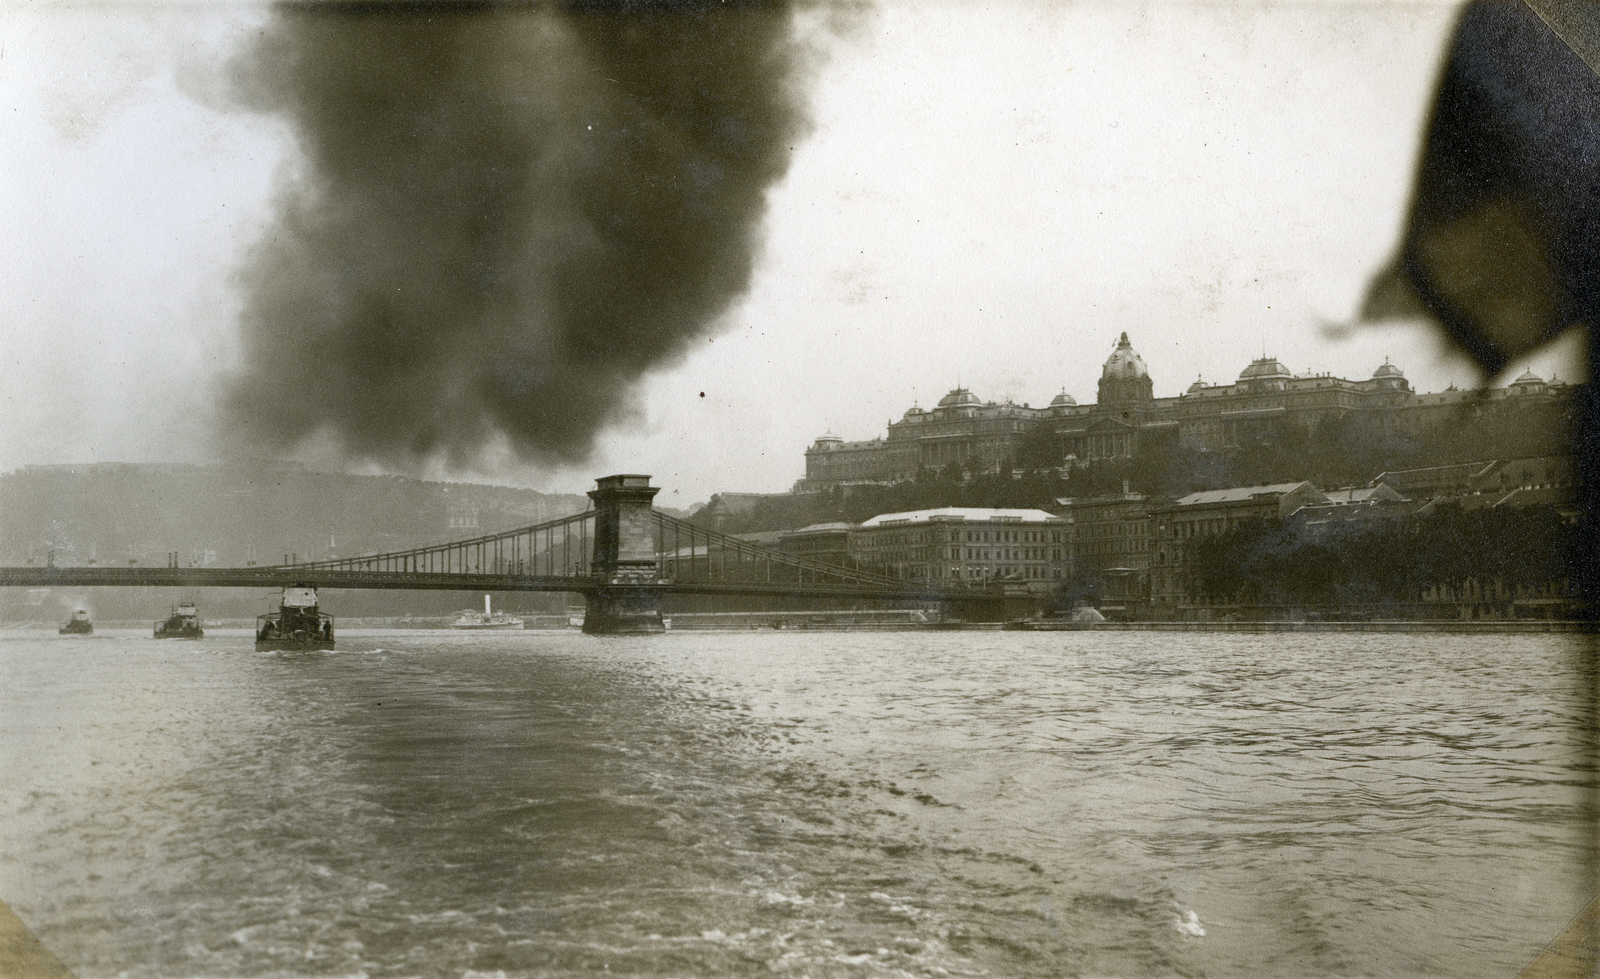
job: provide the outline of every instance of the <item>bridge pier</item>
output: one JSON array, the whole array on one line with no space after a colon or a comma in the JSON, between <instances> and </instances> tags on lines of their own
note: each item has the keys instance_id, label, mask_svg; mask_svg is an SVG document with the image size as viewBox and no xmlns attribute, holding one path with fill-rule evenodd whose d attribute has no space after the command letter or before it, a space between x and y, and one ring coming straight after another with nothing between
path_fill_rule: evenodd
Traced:
<instances>
[{"instance_id":1,"label":"bridge pier","mask_svg":"<svg viewBox=\"0 0 1600 979\"><path fill-rule=\"evenodd\" d=\"M634 635L663 633L665 625L658 607L659 592L653 589L625 587L597 590L587 596L583 633L599 635Z\"/></svg>"},{"instance_id":2,"label":"bridge pier","mask_svg":"<svg viewBox=\"0 0 1600 979\"><path fill-rule=\"evenodd\" d=\"M595 536L592 571L606 582L588 595L583 631L589 634L651 634L665 631L659 608L659 590L650 586L658 582L658 561L651 502L660 489L650 486L649 475L623 474L597 479L597 488L588 494L596 505Z\"/></svg>"}]
</instances>

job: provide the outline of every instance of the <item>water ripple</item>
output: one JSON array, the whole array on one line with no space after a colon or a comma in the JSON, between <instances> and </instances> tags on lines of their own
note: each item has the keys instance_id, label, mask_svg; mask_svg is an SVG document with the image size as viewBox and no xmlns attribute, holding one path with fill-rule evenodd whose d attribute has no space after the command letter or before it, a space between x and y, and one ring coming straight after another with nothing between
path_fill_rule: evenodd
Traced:
<instances>
[{"instance_id":1,"label":"water ripple","mask_svg":"<svg viewBox=\"0 0 1600 979\"><path fill-rule=\"evenodd\" d=\"M1503 975L1516 973L1583 903L1589 783L1575 636L924 634L671 635L635 641L557 634L373 633L343 635L338 653L256 655L245 636L163 645L112 636L91 643L8 637L0 647L0 735L7 745L0 810L0 894L80 976L373 976L712 975L767 971L803 976L1314 975Z\"/></svg>"}]
</instances>

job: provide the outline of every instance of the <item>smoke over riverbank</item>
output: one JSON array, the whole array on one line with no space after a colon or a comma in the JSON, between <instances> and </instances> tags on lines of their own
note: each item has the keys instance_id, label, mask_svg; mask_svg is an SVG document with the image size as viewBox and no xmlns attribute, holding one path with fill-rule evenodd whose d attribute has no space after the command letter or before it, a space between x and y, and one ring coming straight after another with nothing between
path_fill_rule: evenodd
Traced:
<instances>
[{"instance_id":1,"label":"smoke over riverbank","mask_svg":"<svg viewBox=\"0 0 1600 979\"><path fill-rule=\"evenodd\" d=\"M282 195L275 222L246 261L241 368L225 382L218 435L231 452L286 453L313 436L331 438L346 455L404 467L435 458L466 465L501 435L523 460L581 461L599 430L634 411L630 396L640 376L678 355L744 292L750 280L767 189L784 174L805 122L800 90L807 57L788 4L622 3L535 5L329 3L281 6L241 61L239 97L246 106L291 120L303 163Z\"/></svg>"}]
</instances>

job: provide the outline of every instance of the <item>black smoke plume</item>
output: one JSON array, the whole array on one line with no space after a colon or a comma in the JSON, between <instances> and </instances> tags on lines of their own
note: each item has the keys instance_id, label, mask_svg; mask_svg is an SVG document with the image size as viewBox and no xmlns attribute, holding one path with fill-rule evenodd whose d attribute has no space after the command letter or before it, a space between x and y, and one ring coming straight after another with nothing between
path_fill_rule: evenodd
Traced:
<instances>
[{"instance_id":1,"label":"black smoke plume","mask_svg":"<svg viewBox=\"0 0 1600 979\"><path fill-rule=\"evenodd\" d=\"M436 458L465 465L502 434L520 458L535 461L581 461L599 430L631 413L633 389L645 371L673 360L747 289L768 188L783 175L806 123L800 91L809 59L790 3L616 2L610 4L308 3L279 6L239 64L239 95L245 106L289 119L304 159L244 273L243 363L224 388L221 435L236 451L285 453L315 435L332 436L346 455L405 466Z\"/></svg>"}]
</instances>

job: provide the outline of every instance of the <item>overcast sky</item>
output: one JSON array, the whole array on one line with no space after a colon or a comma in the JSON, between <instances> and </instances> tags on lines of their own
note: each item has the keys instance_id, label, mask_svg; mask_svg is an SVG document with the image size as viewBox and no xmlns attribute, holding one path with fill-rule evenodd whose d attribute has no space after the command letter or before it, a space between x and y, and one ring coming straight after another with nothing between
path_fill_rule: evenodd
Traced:
<instances>
[{"instance_id":1,"label":"overcast sky","mask_svg":"<svg viewBox=\"0 0 1600 979\"><path fill-rule=\"evenodd\" d=\"M633 422L605 433L589 463L555 471L490 457L476 473L418 472L578 492L609 471L653 473L667 503L683 507L719 490L782 491L803 473L803 450L820 433L870 439L914 403L927 407L959 382L986 399L1044 404L1062 390L1092 402L1101 365L1124 330L1149 365L1158 397L1178 394L1197 377L1225 383L1265 351L1299 371L1365 378L1388 357L1423 391L1480 381L1424 328L1402 324L1349 327L1370 277L1391 255L1398 239L1423 122L1456 7L1445 3L881 3L820 41L828 56L811 81L812 132L770 198L763 252L751 292L687 356L646 380ZM296 174L295 148L282 121L230 109L220 93L228 60L266 15L250 5L12 3L0 10L0 222L0 339L5 356L0 471L28 464L94 461L203 461L214 378L237 360L238 277L246 251L268 226L274 193ZM1575 342L1513 366L1580 379ZM341 461L314 444L302 457L330 469Z\"/></svg>"}]
</instances>

